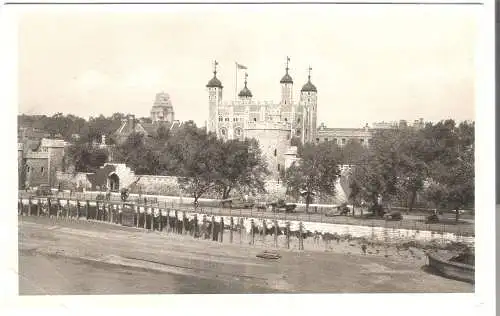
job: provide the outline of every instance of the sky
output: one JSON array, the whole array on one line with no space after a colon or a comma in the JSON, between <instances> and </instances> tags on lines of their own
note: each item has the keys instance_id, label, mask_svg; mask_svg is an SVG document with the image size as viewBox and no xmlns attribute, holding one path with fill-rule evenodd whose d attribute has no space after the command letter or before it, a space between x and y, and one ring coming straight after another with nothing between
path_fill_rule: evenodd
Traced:
<instances>
[{"instance_id":1,"label":"sky","mask_svg":"<svg viewBox=\"0 0 500 316\"><path fill-rule=\"evenodd\" d=\"M285 72L286 56L290 57L290 74L294 81L294 99L298 100L301 86L307 82L308 68L312 67L311 80L318 90L318 123L324 122L328 127L360 127L368 123L405 119L411 121L420 118L430 121L452 118L458 120L474 120L475 106L475 64L479 6L454 5L316 5L199 5L101 6L52 6L23 8L18 20L18 91L19 113L51 115L58 112L86 117L102 114L108 116L116 112L132 113L139 117L148 116L156 93L163 91L170 95L176 118L183 121L192 120L202 126L208 116L208 94L205 86L212 76L214 59L219 63L217 75L224 85L224 100L235 99L235 82L238 77L238 91L243 87L244 71L235 72L235 62L248 66L248 86L257 101L280 101L280 80Z\"/></svg>"}]
</instances>

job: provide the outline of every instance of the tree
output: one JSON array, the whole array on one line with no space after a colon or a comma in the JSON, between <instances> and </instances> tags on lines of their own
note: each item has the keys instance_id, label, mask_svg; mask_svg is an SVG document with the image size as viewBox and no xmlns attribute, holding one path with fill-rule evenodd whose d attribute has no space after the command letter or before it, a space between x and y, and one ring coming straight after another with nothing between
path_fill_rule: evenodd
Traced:
<instances>
[{"instance_id":1,"label":"tree","mask_svg":"<svg viewBox=\"0 0 500 316\"><path fill-rule=\"evenodd\" d=\"M335 185L340 174L340 170L338 166L339 161L335 157L334 149L328 143L312 144L307 143L299 153L300 161L293 163L291 167L285 172L285 182L287 186L288 192L295 196L301 195L305 198L306 206L306 212L308 212L309 206L314 195L321 194L335 195Z\"/></svg>"},{"instance_id":2,"label":"tree","mask_svg":"<svg viewBox=\"0 0 500 316\"><path fill-rule=\"evenodd\" d=\"M258 192L265 193L265 187L264 180L265 176L269 175L269 171L263 158L257 141L253 139L247 139L243 141L235 140L230 140L221 144L223 153L223 159L220 170L220 178L217 184L217 189L221 194L223 199L228 199L230 192L234 189L238 189L242 192L245 192L254 195Z\"/></svg>"},{"instance_id":3,"label":"tree","mask_svg":"<svg viewBox=\"0 0 500 316\"><path fill-rule=\"evenodd\" d=\"M65 157L63 159L69 164L74 166L74 172L94 172L105 163L106 163L108 158L108 154L105 150L98 148L91 147L92 145L83 143L78 143L71 145L65 153Z\"/></svg>"},{"instance_id":4,"label":"tree","mask_svg":"<svg viewBox=\"0 0 500 316\"><path fill-rule=\"evenodd\" d=\"M341 151L341 160L343 164L347 164L352 165L358 163L366 149L359 141L355 140L349 140L341 149L339 148L340 153ZM338 147L338 145L334 143L334 146Z\"/></svg>"},{"instance_id":5,"label":"tree","mask_svg":"<svg viewBox=\"0 0 500 316\"><path fill-rule=\"evenodd\" d=\"M166 150L169 153L164 152L170 160L172 165L178 166L179 183L182 189L187 192L194 198L194 202L197 203L199 198L208 191L214 189L219 182L221 169L223 160L223 153L221 143L214 134L208 134L202 129L197 128L194 124L189 124L185 126L169 139Z\"/></svg>"},{"instance_id":6,"label":"tree","mask_svg":"<svg viewBox=\"0 0 500 316\"><path fill-rule=\"evenodd\" d=\"M437 208L455 210L455 220L459 220L459 209L474 204L474 180L475 176L474 171L474 123L462 122L457 128L452 120L438 123L434 130L440 133L433 133L435 143L440 145L435 150L442 154L435 157L432 163L429 182L425 192L426 197L435 204ZM436 138L444 136L445 141L436 142Z\"/></svg>"}]
</instances>

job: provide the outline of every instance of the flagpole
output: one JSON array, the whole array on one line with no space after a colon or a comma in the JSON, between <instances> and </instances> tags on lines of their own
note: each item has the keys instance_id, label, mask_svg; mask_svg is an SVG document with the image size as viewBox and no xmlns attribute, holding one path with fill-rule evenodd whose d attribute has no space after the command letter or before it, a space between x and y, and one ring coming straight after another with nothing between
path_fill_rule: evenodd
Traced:
<instances>
[{"instance_id":1,"label":"flagpole","mask_svg":"<svg viewBox=\"0 0 500 316\"><path fill-rule=\"evenodd\" d=\"M238 65L236 61L235 64L235 88L234 99L236 102L237 98L237 85L238 69Z\"/></svg>"}]
</instances>

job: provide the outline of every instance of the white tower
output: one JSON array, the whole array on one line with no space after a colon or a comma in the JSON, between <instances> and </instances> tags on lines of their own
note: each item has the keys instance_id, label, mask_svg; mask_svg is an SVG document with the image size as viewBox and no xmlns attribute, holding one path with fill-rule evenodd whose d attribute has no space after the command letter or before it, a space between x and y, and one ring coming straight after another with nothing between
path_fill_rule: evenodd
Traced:
<instances>
[{"instance_id":1,"label":"white tower","mask_svg":"<svg viewBox=\"0 0 500 316\"><path fill-rule=\"evenodd\" d=\"M300 97L300 103L302 104L303 112L303 121L304 127L302 133L303 133L302 138L303 142L311 142L316 140L317 134L317 90L315 86L311 83L311 72L312 68L310 66L309 69L308 82L302 87Z\"/></svg>"},{"instance_id":2,"label":"white tower","mask_svg":"<svg viewBox=\"0 0 500 316\"><path fill-rule=\"evenodd\" d=\"M210 80L206 86L208 88L209 100L209 109L208 132L212 132L217 133L218 131L218 127L219 115L218 110L222 100L222 95L223 87L221 81L216 77L217 71L217 65L218 65L217 61L214 61L214 77Z\"/></svg>"},{"instance_id":3,"label":"white tower","mask_svg":"<svg viewBox=\"0 0 500 316\"><path fill-rule=\"evenodd\" d=\"M289 68L290 57L287 57L286 69L286 73L285 74L280 81L281 87L281 105L284 110L284 111L288 111L285 109L291 109L291 108L293 101L292 95L293 91L293 81L292 77L288 74Z\"/></svg>"}]
</instances>

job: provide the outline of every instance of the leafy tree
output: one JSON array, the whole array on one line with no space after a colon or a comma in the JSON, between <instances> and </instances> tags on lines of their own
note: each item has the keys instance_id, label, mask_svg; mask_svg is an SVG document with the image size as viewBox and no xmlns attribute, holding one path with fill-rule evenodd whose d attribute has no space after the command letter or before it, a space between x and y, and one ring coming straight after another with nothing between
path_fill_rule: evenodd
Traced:
<instances>
[{"instance_id":1,"label":"leafy tree","mask_svg":"<svg viewBox=\"0 0 500 316\"><path fill-rule=\"evenodd\" d=\"M264 178L270 173L263 158L257 141L253 139L247 139L243 141L235 140L230 140L221 144L223 153L222 163L220 166L220 178L217 184L217 189L221 194L223 199L228 199L230 192L234 189L238 189L242 192L246 192L253 195L257 193L264 193L265 189Z\"/></svg>"},{"instance_id":2,"label":"leafy tree","mask_svg":"<svg viewBox=\"0 0 500 316\"><path fill-rule=\"evenodd\" d=\"M89 144L79 143L70 146L66 152L64 158L69 164L74 166L74 172L94 172L100 168L103 164L107 162L108 157L108 153L104 150L99 148L95 148Z\"/></svg>"},{"instance_id":3,"label":"leafy tree","mask_svg":"<svg viewBox=\"0 0 500 316\"><path fill-rule=\"evenodd\" d=\"M459 212L460 208L468 206L474 203L474 180L475 176L474 171L474 123L463 122L457 127L452 120L438 123L436 129L439 133L434 135L434 141L441 145L434 150L444 154L438 156L433 160L430 175L429 184L425 192L426 197L435 204L438 208L454 210L456 215L456 221L459 221ZM435 138L445 135L445 141L438 142Z\"/></svg>"},{"instance_id":4,"label":"leafy tree","mask_svg":"<svg viewBox=\"0 0 500 316\"><path fill-rule=\"evenodd\" d=\"M314 195L319 194L335 195L335 185L340 174L338 166L339 161L335 157L335 150L327 143L313 144L307 143L299 153L300 161L294 163L285 173L285 182L287 186L288 192L295 196L302 195L305 199L307 212Z\"/></svg>"},{"instance_id":5,"label":"leafy tree","mask_svg":"<svg viewBox=\"0 0 500 316\"><path fill-rule=\"evenodd\" d=\"M196 204L201 196L216 187L220 178L220 171L222 166L223 154L221 143L214 134L208 134L202 129L197 128L194 124L192 125L188 124L176 133L169 141L166 149L172 165L178 166L179 183L182 189L190 194L194 199Z\"/></svg>"},{"instance_id":6,"label":"leafy tree","mask_svg":"<svg viewBox=\"0 0 500 316\"><path fill-rule=\"evenodd\" d=\"M340 149L336 143L335 142L333 146L335 146L341 153L341 160L343 164L347 164L351 165L355 164L359 162L366 149L359 141L355 140L350 140Z\"/></svg>"}]
</instances>

